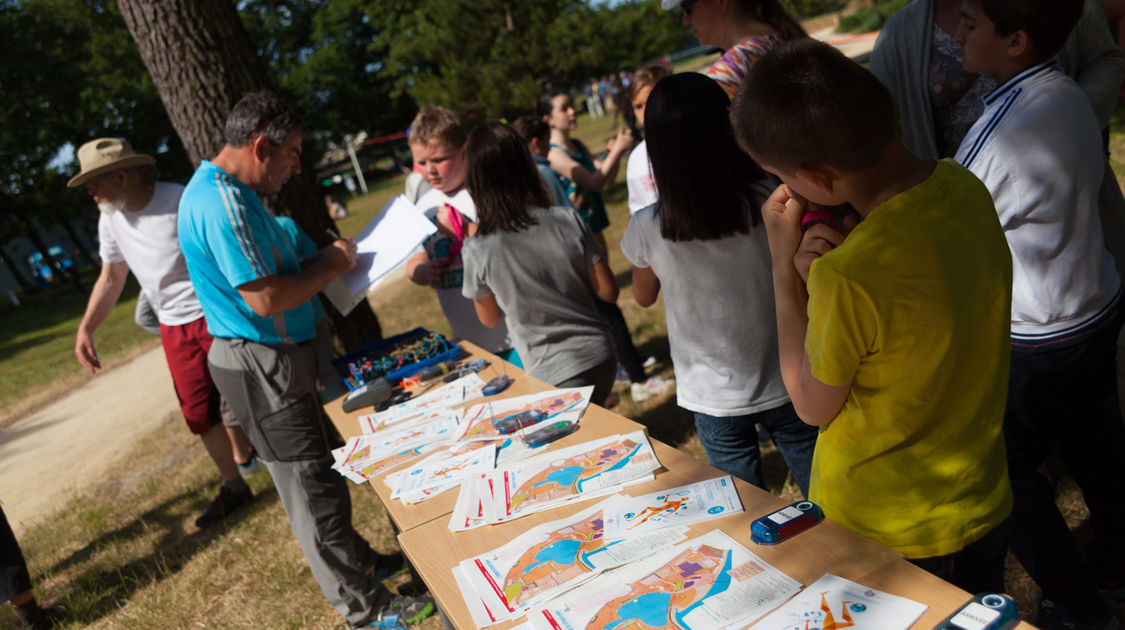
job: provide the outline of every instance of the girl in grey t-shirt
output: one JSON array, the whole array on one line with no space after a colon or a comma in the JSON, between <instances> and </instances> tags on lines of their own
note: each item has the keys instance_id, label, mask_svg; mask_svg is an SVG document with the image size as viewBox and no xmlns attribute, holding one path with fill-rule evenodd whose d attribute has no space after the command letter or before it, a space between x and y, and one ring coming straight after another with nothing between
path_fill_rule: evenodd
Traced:
<instances>
[{"instance_id":1,"label":"girl in grey t-shirt","mask_svg":"<svg viewBox=\"0 0 1125 630\"><path fill-rule=\"evenodd\" d=\"M619 289L605 260L603 250L574 208L550 207L550 198L528 150L525 140L509 126L491 122L472 132L467 145L468 170L467 187L476 204L479 225L476 235L466 240L462 252L464 267L463 296L473 300L479 319L488 327L505 318L514 344L530 375L559 387L595 385L592 402L602 404L612 388L617 366L608 326L595 308L594 297L614 302Z\"/></svg>"}]
</instances>

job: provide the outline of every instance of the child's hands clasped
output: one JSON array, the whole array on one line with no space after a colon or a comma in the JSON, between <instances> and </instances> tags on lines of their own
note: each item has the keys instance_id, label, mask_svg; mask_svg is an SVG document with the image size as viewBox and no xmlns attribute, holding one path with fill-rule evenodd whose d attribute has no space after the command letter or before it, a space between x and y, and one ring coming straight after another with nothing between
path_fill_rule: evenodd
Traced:
<instances>
[{"instance_id":1,"label":"child's hands clasped","mask_svg":"<svg viewBox=\"0 0 1125 630\"><path fill-rule=\"evenodd\" d=\"M795 193L786 184L780 184L762 206L761 213L766 228L771 256L774 266L792 264L801 242L801 219L806 207L806 200Z\"/></svg>"}]
</instances>

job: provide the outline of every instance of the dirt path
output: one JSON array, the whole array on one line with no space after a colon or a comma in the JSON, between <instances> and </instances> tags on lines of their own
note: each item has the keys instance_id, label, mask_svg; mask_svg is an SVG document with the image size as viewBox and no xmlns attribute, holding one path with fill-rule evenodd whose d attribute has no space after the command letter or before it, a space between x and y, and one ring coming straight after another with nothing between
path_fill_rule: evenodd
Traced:
<instances>
[{"instance_id":1,"label":"dirt path","mask_svg":"<svg viewBox=\"0 0 1125 630\"><path fill-rule=\"evenodd\" d=\"M0 497L4 511L17 535L40 518L57 508L73 493L87 489L93 480L101 478L110 466L133 447L132 437L152 430L179 408L162 349L157 347L116 368L98 375L73 391L0 432Z\"/></svg>"}]
</instances>

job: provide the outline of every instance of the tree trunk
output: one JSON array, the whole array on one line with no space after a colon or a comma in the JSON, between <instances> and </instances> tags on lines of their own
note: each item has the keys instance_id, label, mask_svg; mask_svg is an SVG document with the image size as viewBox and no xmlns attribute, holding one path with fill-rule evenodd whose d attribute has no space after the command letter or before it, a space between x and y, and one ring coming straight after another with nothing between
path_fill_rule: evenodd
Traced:
<instances>
[{"instance_id":1,"label":"tree trunk","mask_svg":"<svg viewBox=\"0 0 1125 630\"><path fill-rule=\"evenodd\" d=\"M69 238L84 260L93 268L99 268L99 264L85 246L79 237L72 223L66 220L61 220L60 224L66 232Z\"/></svg>"},{"instance_id":2,"label":"tree trunk","mask_svg":"<svg viewBox=\"0 0 1125 630\"><path fill-rule=\"evenodd\" d=\"M0 257L11 274L24 292L29 294L38 293L40 290L38 286L31 283L23 273L20 267L20 262L12 257L0 243Z\"/></svg>"},{"instance_id":3,"label":"tree trunk","mask_svg":"<svg viewBox=\"0 0 1125 630\"><path fill-rule=\"evenodd\" d=\"M140 54L160 94L170 119L193 163L215 156L223 145L223 125L231 108L246 92L272 88L264 63L258 57L233 3L229 0L117 0L124 20L138 46ZM328 241L326 228L335 226L328 216L311 168L304 168L299 176L294 176L270 204L278 213L289 215L320 245ZM380 327L368 304L364 301L345 319L333 310L332 316L340 339L348 350L381 338Z\"/></svg>"}]
</instances>

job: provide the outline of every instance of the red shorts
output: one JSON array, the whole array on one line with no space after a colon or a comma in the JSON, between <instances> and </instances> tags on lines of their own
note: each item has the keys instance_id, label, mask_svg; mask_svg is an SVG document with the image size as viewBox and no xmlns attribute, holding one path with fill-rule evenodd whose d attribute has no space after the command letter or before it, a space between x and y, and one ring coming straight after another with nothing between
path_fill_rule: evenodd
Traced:
<instances>
[{"instance_id":1,"label":"red shorts","mask_svg":"<svg viewBox=\"0 0 1125 630\"><path fill-rule=\"evenodd\" d=\"M205 317L191 322L175 326L160 325L162 343L183 415L192 433L199 435L221 422L219 393L212 380L208 367L207 356L213 340L207 329Z\"/></svg>"}]
</instances>

